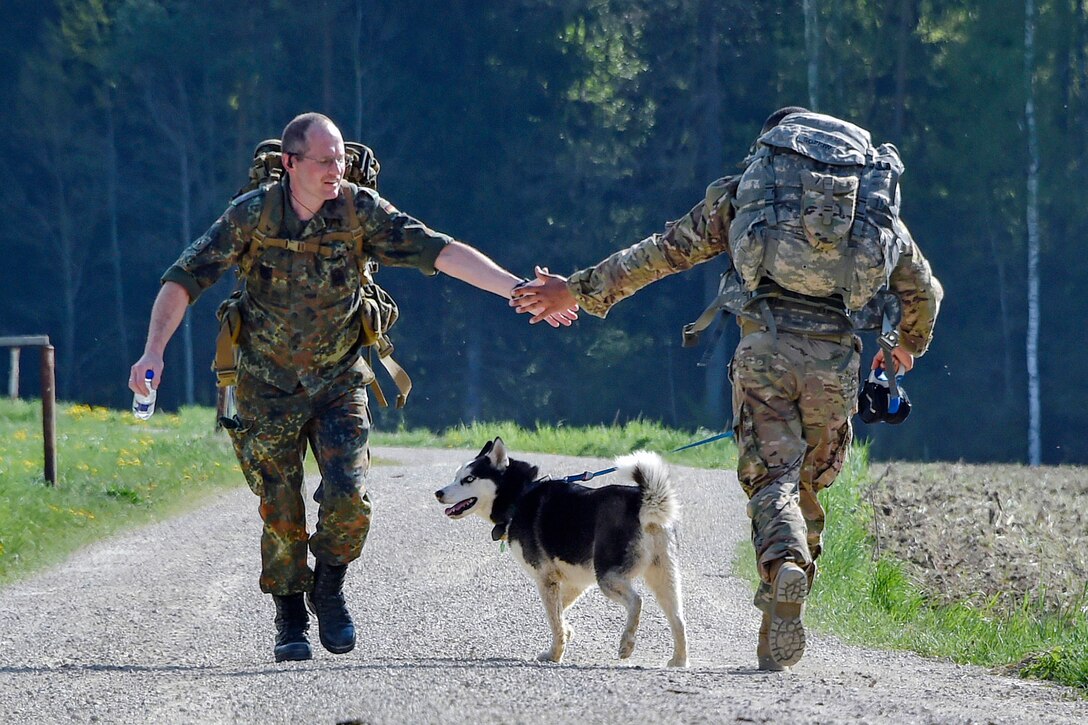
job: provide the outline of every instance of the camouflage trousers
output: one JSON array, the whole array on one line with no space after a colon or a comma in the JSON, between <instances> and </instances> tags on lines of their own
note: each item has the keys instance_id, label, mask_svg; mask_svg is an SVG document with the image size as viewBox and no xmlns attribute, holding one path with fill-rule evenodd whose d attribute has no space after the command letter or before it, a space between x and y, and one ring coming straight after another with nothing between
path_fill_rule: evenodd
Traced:
<instances>
[{"instance_id":1,"label":"camouflage trousers","mask_svg":"<svg viewBox=\"0 0 1088 725\"><path fill-rule=\"evenodd\" d=\"M730 366L733 391L734 433L738 451L738 478L749 500L747 511L752 523L752 536L761 582L755 602L760 609L769 608L772 563L782 560L791 560L806 569L811 587L826 517L816 494L833 483L842 469L853 436L851 418L856 411L859 384L860 340L849 335L834 339L818 339L780 331L776 334L760 329L742 337Z\"/></svg>"},{"instance_id":2,"label":"camouflage trousers","mask_svg":"<svg viewBox=\"0 0 1088 725\"><path fill-rule=\"evenodd\" d=\"M359 557L370 527L372 505L364 484L370 461L368 438L371 422L365 386L357 372L349 370L314 397L301 388L289 394L240 370L236 392L237 413L241 426L229 432L243 473L252 491L260 497L262 570L259 584L263 592L279 595L310 591L313 585L313 570L309 567L307 549L319 560L331 565L344 565ZM308 535L304 498L303 461L307 445L312 449L322 479L313 497L319 506L314 534Z\"/></svg>"}]
</instances>

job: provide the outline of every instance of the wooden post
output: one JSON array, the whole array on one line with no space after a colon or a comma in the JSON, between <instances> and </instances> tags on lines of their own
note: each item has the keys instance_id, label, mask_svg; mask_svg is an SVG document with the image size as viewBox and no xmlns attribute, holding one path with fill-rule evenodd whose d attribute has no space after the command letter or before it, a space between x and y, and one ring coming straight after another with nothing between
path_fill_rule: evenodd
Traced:
<instances>
[{"instance_id":1,"label":"wooden post","mask_svg":"<svg viewBox=\"0 0 1088 725\"><path fill-rule=\"evenodd\" d=\"M56 436L55 387L55 350L53 345L46 345L41 348L41 381L44 457L44 474L48 485L55 485L57 478Z\"/></svg>"},{"instance_id":2,"label":"wooden post","mask_svg":"<svg viewBox=\"0 0 1088 725\"><path fill-rule=\"evenodd\" d=\"M41 347L41 361L40 366L44 457L44 478L49 485L55 485L57 478L56 447L55 376L55 352L47 335L31 335L29 336L0 336L0 348L10 348L12 368L9 378L9 392L13 399L17 399L19 383L18 361L21 347Z\"/></svg>"},{"instance_id":3,"label":"wooden post","mask_svg":"<svg viewBox=\"0 0 1088 725\"><path fill-rule=\"evenodd\" d=\"M20 347L12 347L10 350L10 359L9 382L8 386L9 396L12 400L18 400L19 380L19 371Z\"/></svg>"}]
</instances>

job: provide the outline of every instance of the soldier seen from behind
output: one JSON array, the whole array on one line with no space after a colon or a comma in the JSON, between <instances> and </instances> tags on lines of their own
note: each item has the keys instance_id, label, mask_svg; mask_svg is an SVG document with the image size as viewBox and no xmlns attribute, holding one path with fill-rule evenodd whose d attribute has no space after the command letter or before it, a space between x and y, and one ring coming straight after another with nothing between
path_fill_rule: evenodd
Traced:
<instances>
[{"instance_id":1,"label":"soldier seen from behind","mask_svg":"<svg viewBox=\"0 0 1088 725\"><path fill-rule=\"evenodd\" d=\"M373 514L365 482L370 460L368 436L371 423L367 389L375 374L360 353L367 343L361 331L363 296L370 262L417 269L427 276L441 272L507 299L521 280L474 248L435 231L397 209L371 189L345 181L346 145L335 123L319 113L305 113L290 121L281 137L283 176L235 199L219 219L167 269L153 307L144 354L132 367L128 387L143 394L148 370L161 382L164 350L190 303L236 265L243 290L237 300L241 323L237 339L236 418L229 433L247 483L260 498L262 568L259 587L275 599L275 660L309 660L307 604L317 617L321 644L332 653L347 653L355 647L356 633L342 591L348 565L360 556ZM303 456L309 444L322 478L314 496L319 508L314 533L307 532L303 483ZM552 325L568 324L577 314L572 307L548 319ZM272 234L259 227L271 222ZM316 561L311 569L308 550Z\"/></svg>"},{"instance_id":2,"label":"soldier seen from behind","mask_svg":"<svg viewBox=\"0 0 1088 725\"><path fill-rule=\"evenodd\" d=\"M653 282L725 253L733 264L722 280L719 298L695 325L695 333L723 309L735 314L742 334L730 365L739 480L746 494L760 582L753 604L763 613L756 649L759 669L780 671L798 663L804 651L803 605L815 579L825 515L816 495L834 482L843 466L852 438L851 416L857 411L861 342L856 333L866 318L885 318L885 333L871 366L875 370L895 363L887 378L907 372L930 345L943 290L899 216L899 176L904 168L893 145L873 146L868 132L846 121L789 106L769 116L740 174L723 178L708 186L703 201L664 230L566 278L537 269L538 285L516 289L511 304L537 322L575 304L602 318L614 304Z\"/></svg>"}]
</instances>

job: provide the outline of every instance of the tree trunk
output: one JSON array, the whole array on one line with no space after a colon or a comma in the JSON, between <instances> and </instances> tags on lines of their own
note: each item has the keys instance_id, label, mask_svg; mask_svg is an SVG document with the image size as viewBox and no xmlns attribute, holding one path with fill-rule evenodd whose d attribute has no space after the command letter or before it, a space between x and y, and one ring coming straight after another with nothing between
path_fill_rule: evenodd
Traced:
<instances>
[{"instance_id":1,"label":"tree trunk","mask_svg":"<svg viewBox=\"0 0 1088 725\"><path fill-rule=\"evenodd\" d=\"M721 176L725 170L722 116L722 86L719 76L721 61L721 47L724 41L719 4L711 0L706 0L701 5L699 17L700 27L705 28L705 46L700 54L700 97L703 102L698 114L702 120L698 147L701 153L695 169L705 184ZM717 423L726 420L726 374L727 356L724 347L718 345L705 370L704 406L710 421ZM716 297L720 272L719 265L703 264L704 300L708 303Z\"/></svg>"},{"instance_id":2,"label":"tree trunk","mask_svg":"<svg viewBox=\"0 0 1088 725\"><path fill-rule=\"evenodd\" d=\"M997 233L992 229L988 235L990 241L991 251L996 266L997 284L1003 359L1002 367L1004 383L1003 409L1012 403L1015 388L1013 369L1013 336L1011 328L1006 267L997 240Z\"/></svg>"},{"instance_id":3,"label":"tree trunk","mask_svg":"<svg viewBox=\"0 0 1088 725\"><path fill-rule=\"evenodd\" d=\"M1035 15L1034 0L1025 0L1025 53L1024 58L1026 101L1025 114L1028 152L1026 221L1027 225L1027 241L1028 321L1026 347L1027 357L1029 419L1028 424L1028 465L1037 466L1041 464L1041 413L1038 350L1040 319L1039 299L1040 291L1039 262L1040 253L1038 196L1040 163L1035 110Z\"/></svg>"},{"instance_id":4,"label":"tree trunk","mask_svg":"<svg viewBox=\"0 0 1088 725\"><path fill-rule=\"evenodd\" d=\"M364 22L365 18L364 7L366 0L356 0L355 4L356 16L355 31L352 35L352 54L354 77L354 101L353 138L358 141L362 141L363 133L362 125L363 119L363 55L362 40L365 29Z\"/></svg>"},{"instance_id":5,"label":"tree trunk","mask_svg":"<svg viewBox=\"0 0 1088 725\"><path fill-rule=\"evenodd\" d=\"M323 0L321 11L325 21L322 26L321 66L323 111L327 114L333 113L335 95L334 86L340 79L334 79L334 31L338 40L343 32L337 27L335 9L328 0Z\"/></svg>"},{"instance_id":6,"label":"tree trunk","mask_svg":"<svg viewBox=\"0 0 1088 725\"><path fill-rule=\"evenodd\" d=\"M810 110L819 111L819 75L820 49L817 4L818 0L803 0L803 10L805 25L804 34L807 60L808 103Z\"/></svg>"},{"instance_id":7,"label":"tree trunk","mask_svg":"<svg viewBox=\"0 0 1088 725\"><path fill-rule=\"evenodd\" d=\"M119 235L118 212L118 167L115 126L112 93L108 92L105 109L107 124L105 185L107 198L107 210L109 221L110 253L115 292L116 325L118 332L118 352L122 369L133 363L129 350L122 256Z\"/></svg>"},{"instance_id":8,"label":"tree trunk","mask_svg":"<svg viewBox=\"0 0 1088 725\"><path fill-rule=\"evenodd\" d=\"M77 305L80 270L75 258L73 226L66 185L65 165L62 161L65 157L64 143L54 135L51 139L53 163L51 167L55 202L54 212L57 235L57 261L60 286L60 295L62 303L62 333L57 358L60 362L60 377L56 390L57 398L73 395L73 380L76 370L76 351Z\"/></svg>"},{"instance_id":9,"label":"tree trunk","mask_svg":"<svg viewBox=\"0 0 1088 725\"><path fill-rule=\"evenodd\" d=\"M906 84L908 57L908 43L914 23L914 0L899 0L898 9L896 44L895 90L893 129L893 137L897 143L901 142L903 136L905 124L905 110Z\"/></svg>"}]
</instances>

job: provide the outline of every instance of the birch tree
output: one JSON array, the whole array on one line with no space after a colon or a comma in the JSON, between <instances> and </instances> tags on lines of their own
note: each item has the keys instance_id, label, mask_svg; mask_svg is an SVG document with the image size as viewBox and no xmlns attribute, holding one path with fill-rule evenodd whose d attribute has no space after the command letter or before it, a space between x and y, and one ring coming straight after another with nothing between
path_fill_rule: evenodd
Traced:
<instances>
[{"instance_id":1,"label":"birch tree","mask_svg":"<svg viewBox=\"0 0 1088 725\"><path fill-rule=\"evenodd\" d=\"M1035 77L1035 0L1025 0L1024 66L1026 99L1025 114L1028 159L1026 201L1027 246L1028 320L1026 342L1028 385L1028 464L1037 467L1041 462L1041 414L1038 351L1040 315L1039 228L1039 145L1036 122L1035 103L1036 96Z\"/></svg>"}]
</instances>

